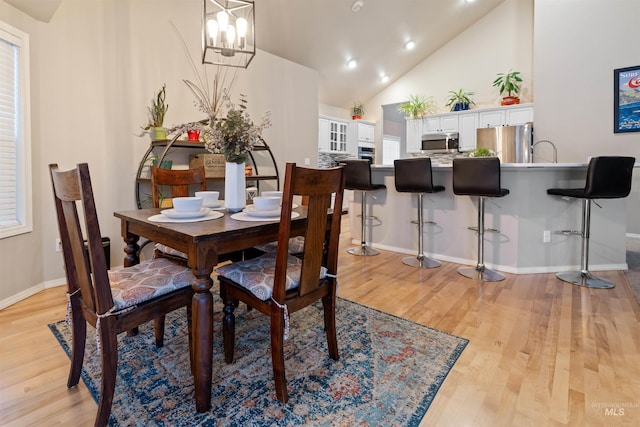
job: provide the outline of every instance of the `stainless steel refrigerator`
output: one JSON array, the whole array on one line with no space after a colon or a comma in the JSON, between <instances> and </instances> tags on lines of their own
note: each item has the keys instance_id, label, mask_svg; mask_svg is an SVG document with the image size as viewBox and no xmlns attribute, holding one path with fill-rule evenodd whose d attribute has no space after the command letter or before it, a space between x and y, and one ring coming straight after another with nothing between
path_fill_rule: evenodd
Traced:
<instances>
[{"instance_id":1,"label":"stainless steel refrigerator","mask_svg":"<svg viewBox=\"0 0 640 427\"><path fill-rule=\"evenodd\" d=\"M532 163L533 126L532 122L522 125L490 127L477 129L477 148L487 148L493 150L497 155L502 163Z\"/></svg>"}]
</instances>

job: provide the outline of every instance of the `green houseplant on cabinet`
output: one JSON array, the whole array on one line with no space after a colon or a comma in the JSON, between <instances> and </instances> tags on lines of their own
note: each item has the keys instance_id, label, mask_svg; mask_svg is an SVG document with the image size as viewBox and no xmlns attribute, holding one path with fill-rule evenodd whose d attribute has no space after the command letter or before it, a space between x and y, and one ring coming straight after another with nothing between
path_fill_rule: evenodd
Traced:
<instances>
[{"instance_id":1,"label":"green houseplant on cabinet","mask_svg":"<svg viewBox=\"0 0 640 427\"><path fill-rule=\"evenodd\" d=\"M397 108L397 111L405 115L406 118L413 119L421 118L425 115L433 112L435 108L435 103L432 97L428 97L420 95L410 95L408 101L399 105Z\"/></svg>"},{"instance_id":2,"label":"green houseplant on cabinet","mask_svg":"<svg viewBox=\"0 0 640 427\"><path fill-rule=\"evenodd\" d=\"M355 101L352 106L351 109L352 119L354 120L360 120L365 113L365 109L364 106L361 102L357 101Z\"/></svg>"},{"instance_id":3,"label":"green houseplant on cabinet","mask_svg":"<svg viewBox=\"0 0 640 427\"><path fill-rule=\"evenodd\" d=\"M500 96L503 96L501 105L508 105L519 104L520 101L517 95L520 90L520 85L523 81L518 71L510 71L507 73L498 73L496 78L493 82L493 86L498 88Z\"/></svg>"},{"instance_id":4,"label":"green houseplant on cabinet","mask_svg":"<svg viewBox=\"0 0 640 427\"><path fill-rule=\"evenodd\" d=\"M470 97L475 94L474 92L466 91L465 92L462 88L457 91L449 91L449 95L446 101L445 106L450 108L450 111L459 111L468 110L471 105L475 105L475 103Z\"/></svg>"},{"instance_id":5,"label":"green houseplant on cabinet","mask_svg":"<svg viewBox=\"0 0 640 427\"><path fill-rule=\"evenodd\" d=\"M165 103L166 95L166 86L164 83L162 87L157 93L153 99L151 104L148 108L149 123L144 128L144 130L149 130L151 134L151 138L155 141L160 140L166 140L167 138L166 130L163 126L164 118L168 108L168 104Z\"/></svg>"}]
</instances>

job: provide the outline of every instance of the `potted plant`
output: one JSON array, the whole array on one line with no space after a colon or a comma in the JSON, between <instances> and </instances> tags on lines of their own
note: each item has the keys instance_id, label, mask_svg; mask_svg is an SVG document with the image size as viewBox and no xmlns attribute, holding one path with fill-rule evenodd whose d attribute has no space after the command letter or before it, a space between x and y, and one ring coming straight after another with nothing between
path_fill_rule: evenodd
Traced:
<instances>
[{"instance_id":1,"label":"potted plant","mask_svg":"<svg viewBox=\"0 0 640 427\"><path fill-rule=\"evenodd\" d=\"M408 118L414 119L421 118L425 115L433 112L435 105L432 97L428 97L420 95L410 95L408 101L402 104L397 107L397 111L404 114Z\"/></svg>"},{"instance_id":2,"label":"potted plant","mask_svg":"<svg viewBox=\"0 0 640 427\"><path fill-rule=\"evenodd\" d=\"M475 94L474 92L465 92L462 88L457 91L450 91L445 106L450 107L450 111L457 111L468 110L471 105L475 105L475 102L469 97Z\"/></svg>"},{"instance_id":3,"label":"potted plant","mask_svg":"<svg viewBox=\"0 0 640 427\"><path fill-rule=\"evenodd\" d=\"M162 87L157 93L150 106L148 108L149 123L144 127L144 130L150 130L151 136L153 141L162 140L166 140L167 137L166 130L163 126L164 118L168 108L168 104L165 103L166 93L166 86L164 83Z\"/></svg>"},{"instance_id":4,"label":"potted plant","mask_svg":"<svg viewBox=\"0 0 640 427\"><path fill-rule=\"evenodd\" d=\"M360 120L365 113L365 109L363 104L356 100L351 108L352 118L354 120Z\"/></svg>"},{"instance_id":5,"label":"potted plant","mask_svg":"<svg viewBox=\"0 0 640 427\"><path fill-rule=\"evenodd\" d=\"M500 96L503 96L502 100L501 105L506 105L519 104L520 100L517 96L520 90L520 83L523 81L518 71L510 71L507 73L501 73L497 74L498 77L493 82L493 86L498 87ZM508 96L504 96L505 92Z\"/></svg>"}]
</instances>

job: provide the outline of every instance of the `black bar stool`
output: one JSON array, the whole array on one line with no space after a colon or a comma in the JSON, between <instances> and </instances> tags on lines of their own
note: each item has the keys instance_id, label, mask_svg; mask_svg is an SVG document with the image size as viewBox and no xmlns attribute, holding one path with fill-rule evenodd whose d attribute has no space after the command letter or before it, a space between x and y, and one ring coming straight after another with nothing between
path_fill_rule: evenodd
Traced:
<instances>
[{"instance_id":1,"label":"black bar stool","mask_svg":"<svg viewBox=\"0 0 640 427\"><path fill-rule=\"evenodd\" d=\"M459 274L469 278L489 282L505 280L505 276L498 272L486 268L484 264L484 237L485 229L484 224L485 198L490 197L503 197L509 194L509 190L501 187L500 160L496 157L485 157L483 158L457 158L453 160L453 193L459 195L478 196L478 214L477 241L478 261L476 267L463 267L458 269ZM488 229L490 231L498 232L498 230Z\"/></svg>"},{"instance_id":2,"label":"black bar stool","mask_svg":"<svg viewBox=\"0 0 640 427\"><path fill-rule=\"evenodd\" d=\"M423 251L423 234L424 230L423 211L423 197L425 193L433 193L445 191L445 186L434 186L432 177L431 158L412 158L394 160L395 182L396 192L414 193L418 193L418 252L417 257L406 257L401 260L404 264L420 268L432 268L439 267L441 263L426 256Z\"/></svg>"},{"instance_id":3,"label":"black bar stool","mask_svg":"<svg viewBox=\"0 0 640 427\"><path fill-rule=\"evenodd\" d=\"M580 232L564 232L568 234L579 234L582 238L581 271L561 272L556 275L560 280L584 287L607 289L615 287L615 284L607 280L592 275L588 269L591 203L593 199L602 199L625 198L629 195L631 188L632 172L635 161L635 157L607 156L591 158L588 165L585 188L550 188L546 192L551 195L583 199L582 214L582 224Z\"/></svg>"},{"instance_id":4,"label":"black bar stool","mask_svg":"<svg viewBox=\"0 0 640 427\"><path fill-rule=\"evenodd\" d=\"M361 216L362 229L361 246L350 248L347 251L351 254L359 256L369 256L378 255L379 251L367 245L366 246L365 235L366 213L365 209L366 205L366 192L387 188L384 184L372 184L371 179L371 166L369 160L345 160L340 162L345 166L345 189L362 191Z\"/></svg>"}]
</instances>

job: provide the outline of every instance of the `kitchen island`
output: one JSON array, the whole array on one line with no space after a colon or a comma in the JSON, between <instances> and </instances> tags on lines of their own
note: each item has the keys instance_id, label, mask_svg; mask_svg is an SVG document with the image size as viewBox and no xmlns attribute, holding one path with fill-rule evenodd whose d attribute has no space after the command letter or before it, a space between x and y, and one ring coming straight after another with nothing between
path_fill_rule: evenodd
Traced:
<instances>
[{"instance_id":1,"label":"kitchen island","mask_svg":"<svg viewBox=\"0 0 640 427\"><path fill-rule=\"evenodd\" d=\"M547 188L584 187L587 165L576 163L515 163L501 165L502 187L510 190L510 194L502 198L489 198L485 204L485 226L499 231L485 233L485 264L490 268L514 274L544 273L580 269L581 236L562 234L566 230L580 231L582 215L582 200L546 195ZM433 180L435 185L442 185L447 189L443 192L426 195L424 199L424 220L436 222L424 226L424 251L426 255L439 260L475 266L477 259L477 246L476 233L467 228L477 226L477 198L452 194L452 165L433 165ZM417 225L410 222L417 220L417 196L409 193L399 193L395 191L393 166L372 165L372 182L385 184L387 189L367 193L367 215L370 219L366 225L367 241L377 248L410 254L417 254ZM626 199L598 199L592 207L589 264L589 270L626 270L625 238L627 218ZM354 244L360 242L360 218L351 214L351 231ZM354 199L350 206L350 212L360 212L361 192L354 192Z\"/></svg>"}]
</instances>

